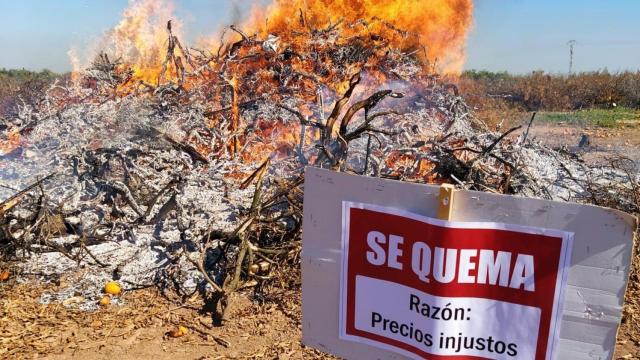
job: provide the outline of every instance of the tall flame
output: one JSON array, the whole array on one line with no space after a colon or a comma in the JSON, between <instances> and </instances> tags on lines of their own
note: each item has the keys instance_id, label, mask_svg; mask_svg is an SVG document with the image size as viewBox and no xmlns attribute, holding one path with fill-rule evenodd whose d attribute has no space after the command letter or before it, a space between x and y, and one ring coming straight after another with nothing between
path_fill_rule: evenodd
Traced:
<instances>
[{"instance_id":1,"label":"tall flame","mask_svg":"<svg viewBox=\"0 0 640 360\"><path fill-rule=\"evenodd\" d=\"M396 37L400 43L394 44L399 48L409 49L414 48L422 48L416 54L423 55L429 60L438 62L438 70L448 73L461 71L464 60L464 50L468 31L472 23L473 0L301 0L275 0L266 9L256 8L248 25L264 37L269 33L285 34L302 27L314 30L321 30L331 24L343 22L348 37L350 25L360 22L372 30L379 30L384 27L403 36ZM353 28L354 32L362 30Z\"/></svg>"},{"instance_id":2,"label":"tall flame","mask_svg":"<svg viewBox=\"0 0 640 360\"><path fill-rule=\"evenodd\" d=\"M115 55L132 68L136 80L143 80L151 83L156 81L166 54L167 40L167 21L172 20L172 33L180 37L182 24L174 19L174 4L172 0L129 0L129 6L124 10L120 22L105 35L96 51L104 51L111 55ZM77 53L73 48L68 54L75 73L80 71L82 67ZM96 57L96 53L84 55Z\"/></svg>"},{"instance_id":3,"label":"tall flame","mask_svg":"<svg viewBox=\"0 0 640 360\"><path fill-rule=\"evenodd\" d=\"M462 69L466 36L472 22L473 0L273 0L270 5L263 7L256 5L242 28L248 33L256 33L264 40L271 33L285 38L294 31L318 31L339 23L342 37L365 35L369 32L388 35L386 40L398 48L418 55L427 64L436 64L439 71L447 73L457 73ZM109 32L100 47L123 59L134 71L134 78L152 83L156 80L166 55L167 37L166 22L172 18L172 33L180 37L181 24L175 20L173 14L174 6L172 0L131 0L117 26ZM216 44L219 40L211 39L203 43Z\"/></svg>"}]
</instances>

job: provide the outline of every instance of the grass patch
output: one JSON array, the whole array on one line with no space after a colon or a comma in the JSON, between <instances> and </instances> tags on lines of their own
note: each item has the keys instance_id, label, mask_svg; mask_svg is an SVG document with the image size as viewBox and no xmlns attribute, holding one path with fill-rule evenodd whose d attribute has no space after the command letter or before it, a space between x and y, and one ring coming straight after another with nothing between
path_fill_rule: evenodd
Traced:
<instances>
[{"instance_id":1,"label":"grass patch","mask_svg":"<svg viewBox=\"0 0 640 360\"><path fill-rule=\"evenodd\" d=\"M543 122L557 123L561 122L591 126L610 127L615 127L625 125L634 125L636 126L640 124L640 111L633 109L621 107L611 109L589 109L570 112L540 112L537 117L537 120Z\"/></svg>"}]
</instances>

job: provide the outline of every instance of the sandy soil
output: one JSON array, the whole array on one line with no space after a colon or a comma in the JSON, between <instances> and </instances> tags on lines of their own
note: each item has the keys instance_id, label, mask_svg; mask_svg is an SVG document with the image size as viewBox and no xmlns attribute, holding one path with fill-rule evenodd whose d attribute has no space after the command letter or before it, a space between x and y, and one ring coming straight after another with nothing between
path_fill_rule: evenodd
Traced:
<instances>
[{"instance_id":1,"label":"sandy soil","mask_svg":"<svg viewBox=\"0 0 640 360\"><path fill-rule=\"evenodd\" d=\"M171 301L153 289L140 290L123 294L124 306L109 305L91 313L70 310L60 305L42 305L37 302L42 291L55 290L55 286L18 285L9 283L2 286L0 318L0 359L44 358L57 360L76 359L243 359L330 359L301 345L300 310L300 292L288 291L279 294L277 302L269 302L259 305L249 299L245 293L232 296L228 317L223 326L217 326L206 306L195 297L181 305L178 299ZM168 332L182 325L188 329L188 333L178 338L171 337Z\"/></svg>"},{"instance_id":2,"label":"sandy soil","mask_svg":"<svg viewBox=\"0 0 640 360\"><path fill-rule=\"evenodd\" d=\"M625 156L640 164L640 125L629 126L613 128L591 127L583 127L572 125L559 124L557 125L543 124L539 125L537 124L531 128L529 136L533 139L553 147L558 147L565 146L573 151L580 150L584 155L586 160L596 160L601 159L606 156L617 154ZM590 145L580 149L578 147L583 135L587 135L590 139Z\"/></svg>"}]
</instances>

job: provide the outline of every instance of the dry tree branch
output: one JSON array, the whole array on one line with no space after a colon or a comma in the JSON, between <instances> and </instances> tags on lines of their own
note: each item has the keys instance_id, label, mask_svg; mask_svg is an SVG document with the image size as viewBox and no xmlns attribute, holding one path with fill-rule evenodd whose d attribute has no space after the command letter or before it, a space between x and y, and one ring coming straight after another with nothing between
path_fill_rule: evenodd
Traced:
<instances>
[{"instance_id":1,"label":"dry tree branch","mask_svg":"<svg viewBox=\"0 0 640 360\"><path fill-rule=\"evenodd\" d=\"M339 101L337 101L326 123L322 141L325 143L328 142L332 135L334 126L342 110L349 100L352 95L354 90L361 80L360 74L357 73L351 77L348 88Z\"/></svg>"},{"instance_id":2,"label":"dry tree branch","mask_svg":"<svg viewBox=\"0 0 640 360\"><path fill-rule=\"evenodd\" d=\"M17 193L6 199L0 202L0 216L1 216L19 203L21 198L34 188L41 186L42 183L51 178L57 173L54 172L38 180L32 184L21 190Z\"/></svg>"},{"instance_id":3,"label":"dry tree branch","mask_svg":"<svg viewBox=\"0 0 640 360\"><path fill-rule=\"evenodd\" d=\"M364 109L365 113L365 122L367 122L368 112L373 108L381 101L388 96L395 98L400 98L404 96L400 93L396 93L390 90L383 90L377 92L370 96L366 99L358 102L354 104L349 108L344 116L341 121L339 129L339 133L345 138L347 133L347 128L354 115L360 110Z\"/></svg>"}]
</instances>

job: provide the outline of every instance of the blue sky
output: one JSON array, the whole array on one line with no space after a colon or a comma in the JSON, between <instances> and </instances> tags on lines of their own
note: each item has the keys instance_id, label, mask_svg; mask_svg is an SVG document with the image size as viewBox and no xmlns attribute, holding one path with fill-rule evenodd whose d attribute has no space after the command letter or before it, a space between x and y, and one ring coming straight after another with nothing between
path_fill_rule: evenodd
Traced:
<instances>
[{"instance_id":1,"label":"blue sky","mask_svg":"<svg viewBox=\"0 0 640 360\"><path fill-rule=\"evenodd\" d=\"M469 37L466 68L522 73L537 70L553 72L567 72L569 60L568 40L575 40L574 71L586 71L606 68L611 71L640 69L640 29L637 18L640 13L640 1L630 0L555 0L475 0L474 25ZM57 71L66 71L70 69L67 52L71 47L82 48L98 40L103 33L118 23L128 0L0 0L0 23L3 29L0 34L0 67L38 69L47 68ZM177 17L184 21L190 38L194 39L197 35L214 33L220 24L230 22L234 15L234 7L226 0L178 0ZM239 0L240 7L246 7L250 0Z\"/></svg>"},{"instance_id":2,"label":"blue sky","mask_svg":"<svg viewBox=\"0 0 640 360\"><path fill-rule=\"evenodd\" d=\"M640 69L640 27L637 19L640 14L640 1L631 0L478 0L475 3L475 25L469 37L467 52L467 68L498 70L507 70L513 72L527 72L540 69L552 72L567 72L569 65L569 48L567 44L568 40L576 40L574 55L574 71L588 71L606 68L611 71Z\"/></svg>"}]
</instances>

